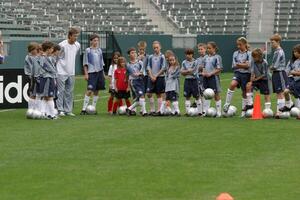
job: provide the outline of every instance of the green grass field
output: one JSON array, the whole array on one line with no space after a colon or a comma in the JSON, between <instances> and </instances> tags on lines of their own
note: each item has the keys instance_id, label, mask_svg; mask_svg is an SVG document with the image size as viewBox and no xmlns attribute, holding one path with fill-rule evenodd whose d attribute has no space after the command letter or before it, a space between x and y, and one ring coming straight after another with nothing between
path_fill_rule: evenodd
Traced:
<instances>
[{"instance_id":1,"label":"green grass field","mask_svg":"<svg viewBox=\"0 0 300 200\"><path fill-rule=\"evenodd\" d=\"M0 112L0 200L116 200L156 200L160 199L169 200L213 200L221 192L229 192L238 200L297 200L300 195L300 156L300 122L294 119L284 120L266 120L254 121L237 117L216 119L183 117L174 117L152 118L118 116L113 117L106 114L106 104L108 93L103 93L97 108L100 113L96 116L87 116L67 117L53 121L25 120L25 109L15 110L7 112ZM76 83L75 98L75 113L79 114L81 108L83 95L86 85L82 78L78 78ZM222 78L222 87L224 92L230 83L231 74L224 74ZM240 111L241 103L240 92L235 92L234 103ZM184 111L183 100L181 96L181 110Z\"/></svg>"}]
</instances>

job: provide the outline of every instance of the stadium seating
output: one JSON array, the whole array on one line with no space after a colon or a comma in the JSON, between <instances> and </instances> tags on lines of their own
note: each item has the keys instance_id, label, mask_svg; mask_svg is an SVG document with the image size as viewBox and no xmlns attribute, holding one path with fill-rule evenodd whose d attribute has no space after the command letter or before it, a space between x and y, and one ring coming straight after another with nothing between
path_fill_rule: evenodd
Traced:
<instances>
[{"instance_id":1,"label":"stadium seating","mask_svg":"<svg viewBox=\"0 0 300 200\"><path fill-rule=\"evenodd\" d=\"M42 31L54 33L59 37L65 36L67 28L71 26L80 26L83 30L106 31L113 31L123 33L161 33L157 31L157 26L151 24L151 19L147 19L145 14L141 13L139 8L134 8L132 3L128 2L125 0L82 0L78 1L72 0L58 0L54 1L38 0L0 0L0 12L14 18L18 24L28 25L40 27Z\"/></svg>"},{"instance_id":2,"label":"stadium seating","mask_svg":"<svg viewBox=\"0 0 300 200\"><path fill-rule=\"evenodd\" d=\"M276 0L275 2L276 6L275 17L274 28L274 32L278 33L282 35L284 39L299 39L300 37L300 28L299 30L300 24L300 17L299 19L300 11L300 2L296 0Z\"/></svg>"},{"instance_id":3,"label":"stadium seating","mask_svg":"<svg viewBox=\"0 0 300 200\"><path fill-rule=\"evenodd\" d=\"M249 0L150 0L156 5L158 9L166 15L171 21L177 25L181 33L186 34L186 33L199 34L245 34L247 30L248 19L249 9Z\"/></svg>"}]
</instances>

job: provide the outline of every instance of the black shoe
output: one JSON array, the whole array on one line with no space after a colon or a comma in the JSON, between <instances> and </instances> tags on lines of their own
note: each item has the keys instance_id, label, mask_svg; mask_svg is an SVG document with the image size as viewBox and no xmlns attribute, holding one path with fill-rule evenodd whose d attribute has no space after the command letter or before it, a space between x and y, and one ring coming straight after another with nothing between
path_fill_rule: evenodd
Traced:
<instances>
[{"instance_id":1,"label":"black shoe","mask_svg":"<svg viewBox=\"0 0 300 200\"><path fill-rule=\"evenodd\" d=\"M242 109L244 110L241 110L246 112L248 110L253 109L253 105L247 105Z\"/></svg>"},{"instance_id":2,"label":"black shoe","mask_svg":"<svg viewBox=\"0 0 300 200\"><path fill-rule=\"evenodd\" d=\"M80 115L88 115L88 113L84 110L83 109L80 113Z\"/></svg>"},{"instance_id":3,"label":"black shoe","mask_svg":"<svg viewBox=\"0 0 300 200\"><path fill-rule=\"evenodd\" d=\"M289 108L290 107L285 106L279 109L280 112L289 112L293 106Z\"/></svg>"},{"instance_id":4,"label":"black shoe","mask_svg":"<svg viewBox=\"0 0 300 200\"><path fill-rule=\"evenodd\" d=\"M131 114L129 115L136 116L137 115L135 111L131 111Z\"/></svg>"},{"instance_id":5,"label":"black shoe","mask_svg":"<svg viewBox=\"0 0 300 200\"><path fill-rule=\"evenodd\" d=\"M117 115L117 112L113 112L112 115L115 116Z\"/></svg>"},{"instance_id":6,"label":"black shoe","mask_svg":"<svg viewBox=\"0 0 300 200\"><path fill-rule=\"evenodd\" d=\"M143 118L144 117L148 116L148 115L147 111L146 113L142 113Z\"/></svg>"},{"instance_id":7,"label":"black shoe","mask_svg":"<svg viewBox=\"0 0 300 200\"><path fill-rule=\"evenodd\" d=\"M195 101L191 106L191 107L196 108L197 108L197 105Z\"/></svg>"},{"instance_id":8,"label":"black shoe","mask_svg":"<svg viewBox=\"0 0 300 200\"><path fill-rule=\"evenodd\" d=\"M154 115L152 116L165 116L160 112L156 112L152 114Z\"/></svg>"},{"instance_id":9,"label":"black shoe","mask_svg":"<svg viewBox=\"0 0 300 200\"><path fill-rule=\"evenodd\" d=\"M180 117L182 115L180 113L176 112L172 115L175 116Z\"/></svg>"},{"instance_id":10,"label":"black shoe","mask_svg":"<svg viewBox=\"0 0 300 200\"><path fill-rule=\"evenodd\" d=\"M127 108L126 111L126 115L129 116L131 115L131 110Z\"/></svg>"}]
</instances>

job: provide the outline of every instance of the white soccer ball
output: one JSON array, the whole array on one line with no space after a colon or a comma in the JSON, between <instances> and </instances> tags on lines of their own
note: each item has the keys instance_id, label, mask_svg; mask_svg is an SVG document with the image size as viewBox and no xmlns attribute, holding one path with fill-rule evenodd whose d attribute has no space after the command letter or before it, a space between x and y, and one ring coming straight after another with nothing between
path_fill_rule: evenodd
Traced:
<instances>
[{"instance_id":1,"label":"white soccer ball","mask_svg":"<svg viewBox=\"0 0 300 200\"><path fill-rule=\"evenodd\" d=\"M216 117L217 113L216 109L213 107L212 107L208 109L206 113L206 116L209 117Z\"/></svg>"},{"instance_id":2,"label":"white soccer ball","mask_svg":"<svg viewBox=\"0 0 300 200\"><path fill-rule=\"evenodd\" d=\"M198 115L198 111L197 108L195 108L191 107L188 112L189 117L190 116L194 116Z\"/></svg>"},{"instance_id":3,"label":"white soccer ball","mask_svg":"<svg viewBox=\"0 0 300 200\"><path fill-rule=\"evenodd\" d=\"M279 118L282 119L286 119L290 118L290 112L283 112L279 114Z\"/></svg>"},{"instance_id":4,"label":"white soccer ball","mask_svg":"<svg viewBox=\"0 0 300 200\"><path fill-rule=\"evenodd\" d=\"M164 114L167 115L171 115L172 114L172 110L170 106L167 106L165 109L165 110Z\"/></svg>"},{"instance_id":5,"label":"white soccer ball","mask_svg":"<svg viewBox=\"0 0 300 200\"><path fill-rule=\"evenodd\" d=\"M120 106L118 110L118 114L121 115L125 115L126 113L127 106Z\"/></svg>"},{"instance_id":6,"label":"white soccer ball","mask_svg":"<svg viewBox=\"0 0 300 200\"><path fill-rule=\"evenodd\" d=\"M210 99L214 98L215 94L213 90L210 88L208 88L204 90L203 95L205 99Z\"/></svg>"},{"instance_id":7,"label":"white soccer ball","mask_svg":"<svg viewBox=\"0 0 300 200\"><path fill-rule=\"evenodd\" d=\"M32 118L35 119L40 119L42 117L42 113L40 111L36 110L34 110L32 114Z\"/></svg>"},{"instance_id":8,"label":"white soccer ball","mask_svg":"<svg viewBox=\"0 0 300 200\"><path fill-rule=\"evenodd\" d=\"M233 116L236 115L237 109L235 106L231 105L228 110L227 113L229 116Z\"/></svg>"},{"instance_id":9,"label":"white soccer ball","mask_svg":"<svg viewBox=\"0 0 300 200\"><path fill-rule=\"evenodd\" d=\"M33 117L33 111L35 110L32 109L28 109L26 113L26 118L28 119L32 119Z\"/></svg>"},{"instance_id":10,"label":"white soccer ball","mask_svg":"<svg viewBox=\"0 0 300 200\"><path fill-rule=\"evenodd\" d=\"M293 117L299 117L300 115L300 109L296 107L293 107L290 112L290 115Z\"/></svg>"},{"instance_id":11,"label":"white soccer ball","mask_svg":"<svg viewBox=\"0 0 300 200\"><path fill-rule=\"evenodd\" d=\"M266 118L273 118L274 114L272 110L273 109L267 109L269 108L263 110L263 117Z\"/></svg>"},{"instance_id":12,"label":"white soccer ball","mask_svg":"<svg viewBox=\"0 0 300 200\"><path fill-rule=\"evenodd\" d=\"M96 109L93 105L89 105L86 109L86 112L89 114L95 114L96 113Z\"/></svg>"},{"instance_id":13,"label":"white soccer ball","mask_svg":"<svg viewBox=\"0 0 300 200\"><path fill-rule=\"evenodd\" d=\"M250 109L246 111L245 116L247 118L251 118L253 113L253 109Z\"/></svg>"}]
</instances>

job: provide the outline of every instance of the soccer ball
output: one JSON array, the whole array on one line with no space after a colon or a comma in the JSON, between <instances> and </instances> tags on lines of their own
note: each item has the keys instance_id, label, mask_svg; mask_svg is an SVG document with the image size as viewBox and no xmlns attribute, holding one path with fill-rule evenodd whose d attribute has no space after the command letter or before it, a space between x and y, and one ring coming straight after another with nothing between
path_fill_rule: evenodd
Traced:
<instances>
[{"instance_id":1,"label":"soccer ball","mask_svg":"<svg viewBox=\"0 0 300 200\"><path fill-rule=\"evenodd\" d=\"M93 105L89 105L86 110L87 113L92 115L95 114L96 114L96 109Z\"/></svg>"},{"instance_id":2,"label":"soccer ball","mask_svg":"<svg viewBox=\"0 0 300 200\"><path fill-rule=\"evenodd\" d=\"M279 118L282 119L288 119L290 116L290 112L283 112L279 114Z\"/></svg>"},{"instance_id":3,"label":"soccer ball","mask_svg":"<svg viewBox=\"0 0 300 200\"><path fill-rule=\"evenodd\" d=\"M235 106L231 105L228 110L227 113L228 114L232 116L236 115L237 109Z\"/></svg>"},{"instance_id":4,"label":"soccer ball","mask_svg":"<svg viewBox=\"0 0 300 200\"><path fill-rule=\"evenodd\" d=\"M216 117L217 113L216 109L213 107L212 107L208 109L206 115L208 117Z\"/></svg>"},{"instance_id":5,"label":"soccer ball","mask_svg":"<svg viewBox=\"0 0 300 200\"><path fill-rule=\"evenodd\" d=\"M264 109L263 112L263 117L266 118L272 118L274 115L273 111L270 109Z\"/></svg>"},{"instance_id":6,"label":"soccer ball","mask_svg":"<svg viewBox=\"0 0 300 200\"><path fill-rule=\"evenodd\" d=\"M32 109L28 109L26 113L26 118L28 119L32 119L33 118L32 114L33 116L33 111L35 110Z\"/></svg>"},{"instance_id":7,"label":"soccer ball","mask_svg":"<svg viewBox=\"0 0 300 200\"><path fill-rule=\"evenodd\" d=\"M293 107L290 112L290 114L292 117L296 117L300 116L300 109L296 107Z\"/></svg>"},{"instance_id":8,"label":"soccer ball","mask_svg":"<svg viewBox=\"0 0 300 200\"><path fill-rule=\"evenodd\" d=\"M118 110L118 114L121 115L125 115L126 113L127 106L120 106Z\"/></svg>"},{"instance_id":9,"label":"soccer ball","mask_svg":"<svg viewBox=\"0 0 300 200\"><path fill-rule=\"evenodd\" d=\"M42 113L40 111L36 110L34 110L32 114L32 119L40 119L42 117Z\"/></svg>"},{"instance_id":10,"label":"soccer ball","mask_svg":"<svg viewBox=\"0 0 300 200\"><path fill-rule=\"evenodd\" d=\"M205 91L203 93L204 98L206 99L210 99L214 98L215 94L213 90L210 88L209 88L205 89Z\"/></svg>"},{"instance_id":11,"label":"soccer ball","mask_svg":"<svg viewBox=\"0 0 300 200\"><path fill-rule=\"evenodd\" d=\"M172 110L170 106L167 106L165 109L165 110L164 114L167 115L171 115L172 114Z\"/></svg>"},{"instance_id":12,"label":"soccer ball","mask_svg":"<svg viewBox=\"0 0 300 200\"><path fill-rule=\"evenodd\" d=\"M188 112L189 117L190 116L194 116L198 115L198 111L197 108L195 108L191 107Z\"/></svg>"},{"instance_id":13,"label":"soccer ball","mask_svg":"<svg viewBox=\"0 0 300 200\"><path fill-rule=\"evenodd\" d=\"M245 116L247 118L251 118L253 113L253 109L250 109L246 111Z\"/></svg>"}]
</instances>

